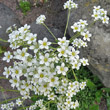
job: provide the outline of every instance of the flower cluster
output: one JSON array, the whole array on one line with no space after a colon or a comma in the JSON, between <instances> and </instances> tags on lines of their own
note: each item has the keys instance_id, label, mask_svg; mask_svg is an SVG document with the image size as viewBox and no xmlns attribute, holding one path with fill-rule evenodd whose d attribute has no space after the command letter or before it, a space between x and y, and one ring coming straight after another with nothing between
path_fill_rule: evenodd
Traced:
<instances>
[{"instance_id":1,"label":"flower cluster","mask_svg":"<svg viewBox=\"0 0 110 110\"><path fill-rule=\"evenodd\" d=\"M57 49L53 47L51 50L51 41L50 43L46 37L42 40L38 40L38 42L35 42L34 39L37 39L36 35L32 34L29 29L31 27L28 25L24 25L24 27L22 27L17 30L16 30L9 34L10 38L9 40L11 44L15 41L17 46L15 49L15 46L11 46L13 50L13 53L9 52L5 52L3 60L10 62L11 58L15 60L13 66L5 67L4 70L5 70L3 74L8 78L10 75L10 78L9 83L10 81L12 87L18 89L23 97L21 98L25 99L30 98L30 92L32 91L37 95L41 95L45 96L50 100L55 100L59 102L58 108L62 110L65 106L67 109L70 105L72 109L73 108L78 107L78 101L73 102L72 99L76 93L85 88L86 84L86 82L84 86L83 84L78 82L79 81L71 82L67 79L66 80L66 75L69 74L69 71L73 72L72 69L79 69L81 65L88 65L88 60L83 58L79 60L79 54L80 52L74 48L74 45L70 45L70 41L65 38L67 37L59 38L58 39L58 43L59 47ZM20 48L21 43L27 45L27 47L23 47L22 49L18 49L19 46ZM66 96L64 99L59 99L56 94L59 94L61 97ZM29 49L33 50L34 54L34 55L28 52ZM25 41L21 36L22 34L25 35ZM17 31L19 33L17 38L15 37ZM72 102L68 106L68 100ZM10 39L14 38L13 41ZM20 105L20 101L18 104ZM33 39L30 38L34 37L33 38ZM59 106L62 105L64 106Z\"/></svg>"},{"instance_id":2,"label":"flower cluster","mask_svg":"<svg viewBox=\"0 0 110 110\"><path fill-rule=\"evenodd\" d=\"M13 107L16 106L21 106L23 103L23 101L22 101L18 98L15 103L13 102L8 103L6 104L2 104L1 107L2 110L13 110Z\"/></svg>"},{"instance_id":3,"label":"flower cluster","mask_svg":"<svg viewBox=\"0 0 110 110\"><path fill-rule=\"evenodd\" d=\"M76 47L80 48L81 47L87 47L87 42L85 41L90 41L90 37L93 35L87 30L87 26L88 24L86 20L84 20L80 19L78 22L74 23L71 27L72 30L73 28L73 32L77 32L77 34L83 36L83 40L79 38L75 38L72 44Z\"/></svg>"},{"instance_id":4,"label":"flower cluster","mask_svg":"<svg viewBox=\"0 0 110 110\"><path fill-rule=\"evenodd\" d=\"M45 15L40 15L36 20L36 24L43 24L46 18Z\"/></svg>"},{"instance_id":5,"label":"flower cluster","mask_svg":"<svg viewBox=\"0 0 110 110\"><path fill-rule=\"evenodd\" d=\"M78 4L74 3L73 0L71 0L67 1L64 5L64 9L68 9L77 8L78 6Z\"/></svg>"},{"instance_id":6,"label":"flower cluster","mask_svg":"<svg viewBox=\"0 0 110 110\"><path fill-rule=\"evenodd\" d=\"M107 11L101 8L101 6L94 6L93 13L92 17L95 18L94 21L99 20L103 21L102 22L102 23L107 24L109 23L109 17L107 17Z\"/></svg>"},{"instance_id":7,"label":"flower cluster","mask_svg":"<svg viewBox=\"0 0 110 110\"><path fill-rule=\"evenodd\" d=\"M23 101L27 99L31 99L32 93L37 96L42 96L46 99L40 99L35 102L35 104L30 106L31 107L26 107L26 110L35 110L38 106L40 110L45 110L49 109L49 104L56 104L57 109L60 110L66 110L75 109L79 106L79 102L75 98L78 92L86 88L86 81L79 82L77 78L74 70L79 70L82 64L82 66L84 66L89 65L88 60L85 58L80 58L79 54L80 54L79 48L88 46L87 45L87 41L90 41L90 37L92 36L88 30L86 28L88 24L86 20L84 20L80 19L79 22L74 23L71 27L73 30L73 32L78 32L78 35L82 35L83 39L76 38L79 36L72 37L69 41L64 35L64 37L56 39L56 43L55 42L51 42L45 37L41 40L37 40L37 34L33 34L29 29L30 29L30 25L27 25L27 24L20 28L14 28L15 30L11 30L9 35L9 39L8 41L10 44L10 48L12 48L13 52L6 52L5 51L3 60L9 62L13 59L14 63L13 62L13 66L5 67L4 70L3 75L5 75L7 79L8 78L10 83L12 87L18 90L22 96L22 98L21 99L17 99L15 104L14 103L4 104L1 105L2 110L11 110L14 105L18 105L18 107L22 106L23 105ZM64 9L69 8L69 9L77 7L77 6L72 0L68 0L64 5ZM46 19L44 15L41 15L41 16L37 18L36 23L39 24L43 24L45 20ZM56 46L55 48L52 44L58 44ZM71 78L68 78L68 75L71 75ZM51 33L53 32L48 31Z\"/></svg>"}]
</instances>

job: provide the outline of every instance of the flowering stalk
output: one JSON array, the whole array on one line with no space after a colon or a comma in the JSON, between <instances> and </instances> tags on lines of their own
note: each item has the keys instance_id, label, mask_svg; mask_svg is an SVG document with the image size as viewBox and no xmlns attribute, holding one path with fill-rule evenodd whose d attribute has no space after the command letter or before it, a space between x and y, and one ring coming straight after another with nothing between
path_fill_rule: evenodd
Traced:
<instances>
[{"instance_id":1,"label":"flowering stalk","mask_svg":"<svg viewBox=\"0 0 110 110\"><path fill-rule=\"evenodd\" d=\"M68 15L67 22L64 34L65 37L67 30L69 21L70 15L71 10L69 8L68 11Z\"/></svg>"},{"instance_id":2,"label":"flowering stalk","mask_svg":"<svg viewBox=\"0 0 110 110\"><path fill-rule=\"evenodd\" d=\"M76 81L78 81L78 80L75 73L73 69L72 70L73 74Z\"/></svg>"},{"instance_id":3,"label":"flowering stalk","mask_svg":"<svg viewBox=\"0 0 110 110\"><path fill-rule=\"evenodd\" d=\"M57 38L55 36L51 31L45 24L44 22L43 24L44 28L45 26L46 28L56 41L57 43Z\"/></svg>"}]
</instances>

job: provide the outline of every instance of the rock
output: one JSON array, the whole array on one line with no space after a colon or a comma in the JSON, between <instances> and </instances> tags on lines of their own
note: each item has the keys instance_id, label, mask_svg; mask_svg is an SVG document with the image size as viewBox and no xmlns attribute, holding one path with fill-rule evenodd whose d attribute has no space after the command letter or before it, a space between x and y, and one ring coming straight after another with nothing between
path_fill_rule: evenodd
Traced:
<instances>
[{"instance_id":1,"label":"rock","mask_svg":"<svg viewBox=\"0 0 110 110\"><path fill-rule=\"evenodd\" d=\"M54 42L55 40L53 37L43 25L36 24L36 22L33 22L31 25L31 32L33 33L37 33L37 39L40 40L41 40L45 37L47 37L49 41ZM63 37L63 34L59 29L51 28L50 29L56 37L56 38L60 38Z\"/></svg>"},{"instance_id":2,"label":"rock","mask_svg":"<svg viewBox=\"0 0 110 110\"><path fill-rule=\"evenodd\" d=\"M90 65L88 66L91 71L99 77L102 82L106 87L110 87L110 24L108 25L104 25L100 22L96 22L93 26L89 28L89 30L92 34L93 35L90 42L88 43L88 47L81 50L81 56L83 57L87 57ZM88 3L88 0L84 0L86 1L84 3L83 0L79 0L81 1L77 1L78 5L79 8L72 11L70 16L70 20L68 29L70 36L73 36L73 33L70 27L73 24L70 24L79 21L79 19L86 19L90 25L93 21L93 18L91 17L93 6L95 6L102 5L100 6L106 10L109 10L108 8L110 7L110 1L108 0L101 0L101 3L100 0L90 0ZM110 16L110 12L108 11L108 16Z\"/></svg>"},{"instance_id":3,"label":"rock","mask_svg":"<svg viewBox=\"0 0 110 110\"><path fill-rule=\"evenodd\" d=\"M5 4L0 3L0 26L2 26L2 28L0 30L0 38L5 39L3 40L8 40L8 34L6 34L6 30L8 27L14 25L12 24L17 24L15 25L20 26L20 24L17 18L17 17L11 9L4 5ZM8 44L3 42L0 42L0 45L5 46L9 45Z\"/></svg>"}]
</instances>

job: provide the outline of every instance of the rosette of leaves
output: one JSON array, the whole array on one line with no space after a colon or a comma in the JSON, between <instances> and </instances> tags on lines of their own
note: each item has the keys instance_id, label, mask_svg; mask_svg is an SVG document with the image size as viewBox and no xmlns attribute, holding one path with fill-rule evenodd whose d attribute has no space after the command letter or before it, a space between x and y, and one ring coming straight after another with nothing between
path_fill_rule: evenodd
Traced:
<instances>
[{"instance_id":1,"label":"rosette of leaves","mask_svg":"<svg viewBox=\"0 0 110 110\"><path fill-rule=\"evenodd\" d=\"M26 15L27 11L30 11L31 9L31 5L29 1L24 1L22 0L19 2L19 6L23 13Z\"/></svg>"}]
</instances>

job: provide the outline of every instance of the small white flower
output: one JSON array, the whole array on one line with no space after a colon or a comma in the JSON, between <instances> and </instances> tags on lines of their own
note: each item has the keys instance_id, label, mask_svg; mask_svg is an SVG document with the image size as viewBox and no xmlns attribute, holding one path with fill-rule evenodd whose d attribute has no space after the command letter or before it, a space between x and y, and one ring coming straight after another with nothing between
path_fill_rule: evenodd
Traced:
<instances>
[{"instance_id":1,"label":"small white flower","mask_svg":"<svg viewBox=\"0 0 110 110\"><path fill-rule=\"evenodd\" d=\"M89 41L90 41L90 37L93 35L89 33L89 31L85 32L83 32L80 34L84 36L83 39Z\"/></svg>"},{"instance_id":2,"label":"small white flower","mask_svg":"<svg viewBox=\"0 0 110 110\"><path fill-rule=\"evenodd\" d=\"M19 79L13 78L14 79L10 79L9 82L10 82L12 87L14 88L15 86L18 87L19 85Z\"/></svg>"},{"instance_id":3,"label":"small white flower","mask_svg":"<svg viewBox=\"0 0 110 110\"><path fill-rule=\"evenodd\" d=\"M79 105L79 104L77 100L76 101L71 103L71 109L75 109L80 106Z\"/></svg>"},{"instance_id":4,"label":"small white flower","mask_svg":"<svg viewBox=\"0 0 110 110\"><path fill-rule=\"evenodd\" d=\"M48 95L48 99L50 100L54 100L56 96L54 93L52 93Z\"/></svg>"},{"instance_id":5,"label":"small white flower","mask_svg":"<svg viewBox=\"0 0 110 110\"><path fill-rule=\"evenodd\" d=\"M6 104L2 104L1 107L2 110L5 110L7 106Z\"/></svg>"},{"instance_id":6,"label":"small white flower","mask_svg":"<svg viewBox=\"0 0 110 110\"><path fill-rule=\"evenodd\" d=\"M78 6L78 4L76 4L72 1L74 0L69 0L65 3L64 4L64 9L68 9L77 8Z\"/></svg>"},{"instance_id":7,"label":"small white flower","mask_svg":"<svg viewBox=\"0 0 110 110\"><path fill-rule=\"evenodd\" d=\"M38 43L36 42L34 42L33 45L32 45L28 48L35 51L33 52L36 53L38 52Z\"/></svg>"},{"instance_id":8,"label":"small white flower","mask_svg":"<svg viewBox=\"0 0 110 110\"><path fill-rule=\"evenodd\" d=\"M71 98L67 99L66 98L66 102L64 104L69 107L71 107Z\"/></svg>"},{"instance_id":9,"label":"small white flower","mask_svg":"<svg viewBox=\"0 0 110 110\"><path fill-rule=\"evenodd\" d=\"M65 67L65 64L63 63L62 62L61 66L57 66L56 69L57 69L57 73L60 74L66 75L67 70L68 72L68 67Z\"/></svg>"},{"instance_id":10,"label":"small white flower","mask_svg":"<svg viewBox=\"0 0 110 110\"><path fill-rule=\"evenodd\" d=\"M18 100L17 98L16 103L19 107L20 106L23 104L23 100L22 102L19 98Z\"/></svg>"},{"instance_id":11,"label":"small white flower","mask_svg":"<svg viewBox=\"0 0 110 110\"><path fill-rule=\"evenodd\" d=\"M84 66L89 65L88 60L88 59L83 58L81 59L80 60L83 65Z\"/></svg>"},{"instance_id":12,"label":"small white flower","mask_svg":"<svg viewBox=\"0 0 110 110\"><path fill-rule=\"evenodd\" d=\"M81 63L77 62L78 61L75 61L71 62L73 70L74 69L80 70L78 69L80 69Z\"/></svg>"},{"instance_id":13,"label":"small white flower","mask_svg":"<svg viewBox=\"0 0 110 110\"><path fill-rule=\"evenodd\" d=\"M58 56L60 57L65 56L63 57L67 57L68 50L63 46L62 47L57 49L58 53L59 52Z\"/></svg>"},{"instance_id":14,"label":"small white flower","mask_svg":"<svg viewBox=\"0 0 110 110\"><path fill-rule=\"evenodd\" d=\"M28 44L30 44L36 42L36 40L37 34L35 34L29 33L27 37L26 38Z\"/></svg>"},{"instance_id":15,"label":"small white flower","mask_svg":"<svg viewBox=\"0 0 110 110\"><path fill-rule=\"evenodd\" d=\"M52 87L57 86L59 83L58 79L60 78L56 77L52 76L54 77L50 77L49 80L49 85Z\"/></svg>"},{"instance_id":16,"label":"small white flower","mask_svg":"<svg viewBox=\"0 0 110 110\"><path fill-rule=\"evenodd\" d=\"M42 56L41 54L40 59L40 64L46 64L44 65L49 66L50 62L51 62L51 58L49 58L49 54L47 53L44 55L46 56Z\"/></svg>"},{"instance_id":17,"label":"small white flower","mask_svg":"<svg viewBox=\"0 0 110 110\"><path fill-rule=\"evenodd\" d=\"M39 44L39 48L42 49L49 49L49 45L51 45L51 43L50 41L49 43L47 38L42 39L44 40L39 40L38 42Z\"/></svg>"},{"instance_id":18,"label":"small white flower","mask_svg":"<svg viewBox=\"0 0 110 110\"><path fill-rule=\"evenodd\" d=\"M76 23L72 25L71 28L72 30L73 28L73 32L80 32L81 30L81 28L79 24L77 23Z\"/></svg>"},{"instance_id":19,"label":"small white flower","mask_svg":"<svg viewBox=\"0 0 110 110\"><path fill-rule=\"evenodd\" d=\"M3 57L3 60L7 62L11 62L10 61L13 57L9 51L4 53L5 57Z\"/></svg>"},{"instance_id":20,"label":"small white flower","mask_svg":"<svg viewBox=\"0 0 110 110\"><path fill-rule=\"evenodd\" d=\"M81 90L85 89L86 83L87 82L81 82L80 84L80 88Z\"/></svg>"},{"instance_id":21,"label":"small white flower","mask_svg":"<svg viewBox=\"0 0 110 110\"><path fill-rule=\"evenodd\" d=\"M105 16L100 19L102 19L102 23L105 24L105 23L108 24L109 22L109 17Z\"/></svg>"},{"instance_id":22,"label":"small white flower","mask_svg":"<svg viewBox=\"0 0 110 110\"><path fill-rule=\"evenodd\" d=\"M65 37L62 38L58 38L59 42L57 43L61 46L68 46L69 42L70 41L65 39L67 38Z\"/></svg>"},{"instance_id":23,"label":"small white flower","mask_svg":"<svg viewBox=\"0 0 110 110\"><path fill-rule=\"evenodd\" d=\"M8 76L11 75L11 67L7 68L7 67L4 68L5 72L4 70L3 75L7 76L6 77L6 78L10 77Z\"/></svg>"},{"instance_id":24,"label":"small white flower","mask_svg":"<svg viewBox=\"0 0 110 110\"><path fill-rule=\"evenodd\" d=\"M24 33L28 32L29 28L30 30L30 25L25 24L24 27L22 27L18 29L20 33Z\"/></svg>"},{"instance_id":25,"label":"small white flower","mask_svg":"<svg viewBox=\"0 0 110 110\"><path fill-rule=\"evenodd\" d=\"M36 20L36 24L43 24L46 18L45 15L40 15Z\"/></svg>"}]
</instances>

